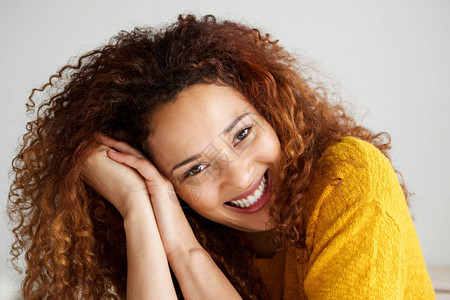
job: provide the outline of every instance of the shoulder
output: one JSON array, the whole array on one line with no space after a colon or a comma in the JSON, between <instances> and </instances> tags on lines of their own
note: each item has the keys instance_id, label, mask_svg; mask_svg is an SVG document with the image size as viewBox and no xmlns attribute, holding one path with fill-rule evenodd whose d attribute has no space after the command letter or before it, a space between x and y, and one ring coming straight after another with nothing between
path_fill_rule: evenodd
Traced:
<instances>
[{"instance_id":1,"label":"shoulder","mask_svg":"<svg viewBox=\"0 0 450 300\"><path fill-rule=\"evenodd\" d=\"M388 299L401 297L405 291L408 268L418 268L418 263L409 264L410 261L417 261L421 254L419 245L399 181L389 159L376 147L368 142L352 137L346 137L327 148L315 166L314 174L307 194L315 204L309 216L306 235L306 250L296 250L297 258L306 262L303 273L305 292L309 298L342 298L348 296L348 291L357 288L360 298L379 298ZM423 264L423 278L426 279L426 269Z\"/></svg>"},{"instance_id":2,"label":"shoulder","mask_svg":"<svg viewBox=\"0 0 450 300\"><path fill-rule=\"evenodd\" d=\"M396 173L389 160L377 147L366 141L353 137L345 137L340 141L328 147L315 165L307 195L314 204L309 210L310 223L319 224L326 227L330 226L345 214L356 209L362 209L376 206L389 213L395 213L400 206L406 206L402 189L398 180Z\"/></svg>"},{"instance_id":3,"label":"shoulder","mask_svg":"<svg viewBox=\"0 0 450 300\"><path fill-rule=\"evenodd\" d=\"M382 198L386 198L386 194L393 189L397 190L401 188L396 173L389 160L377 147L366 141L353 137L349 136L330 146L325 150L315 166L317 169L313 174L311 188L316 188L323 189L327 187L339 187L333 190L346 194L352 198L347 200L351 205L352 199L356 201L356 196L361 197L365 197L367 201L378 201Z\"/></svg>"},{"instance_id":4,"label":"shoulder","mask_svg":"<svg viewBox=\"0 0 450 300\"><path fill-rule=\"evenodd\" d=\"M352 136L342 138L342 140L328 147L323 153L318 162L318 167L328 167L328 172L333 172L340 175L344 175L348 178L356 176L359 177L368 177L372 178L377 176L381 172L392 168L390 161L377 147L370 143Z\"/></svg>"}]
</instances>

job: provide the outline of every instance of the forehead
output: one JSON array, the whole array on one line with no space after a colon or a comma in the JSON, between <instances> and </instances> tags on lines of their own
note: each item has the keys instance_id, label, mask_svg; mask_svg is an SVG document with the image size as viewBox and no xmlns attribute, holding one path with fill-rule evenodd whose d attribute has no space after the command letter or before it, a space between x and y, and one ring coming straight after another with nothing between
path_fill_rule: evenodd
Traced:
<instances>
[{"instance_id":1,"label":"forehead","mask_svg":"<svg viewBox=\"0 0 450 300\"><path fill-rule=\"evenodd\" d=\"M220 139L220 136L224 129L238 116L246 112L255 112L255 110L245 98L233 88L226 86L219 86L212 84L196 84L182 91L172 103L166 105L153 115L151 122L153 130L153 134L148 139L149 145L154 155L155 162L160 170L167 176L168 176L173 166L195 154L200 153L210 144Z\"/></svg>"}]
</instances>

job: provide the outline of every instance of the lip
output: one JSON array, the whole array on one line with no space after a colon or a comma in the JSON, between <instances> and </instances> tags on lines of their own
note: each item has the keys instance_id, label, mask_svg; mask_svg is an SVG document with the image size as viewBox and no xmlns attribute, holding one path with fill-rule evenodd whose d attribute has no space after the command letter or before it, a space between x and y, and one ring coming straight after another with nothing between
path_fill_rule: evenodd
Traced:
<instances>
[{"instance_id":1,"label":"lip","mask_svg":"<svg viewBox=\"0 0 450 300\"><path fill-rule=\"evenodd\" d=\"M271 180L269 172L266 169L265 175L267 172L267 185L264 193L258 201L251 206L250 207L242 208L237 207L224 203L224 207L230 210L235 211L241 213L255 213L259 211L265 207L271 197Z\"/></svg>"},{"instance_id":2,"label":"lip","mask_svg":"<svg viewBox=\"0 0 450 300\"><path fill-rule=\"evenodd\" d=\"M265 173L251 186L251 188L249 190L228 201L226 202L237 200L239 200L248 196L249 195L253 194L256 189L260 184L263 178Z\"/></svg>"}]
</instances>

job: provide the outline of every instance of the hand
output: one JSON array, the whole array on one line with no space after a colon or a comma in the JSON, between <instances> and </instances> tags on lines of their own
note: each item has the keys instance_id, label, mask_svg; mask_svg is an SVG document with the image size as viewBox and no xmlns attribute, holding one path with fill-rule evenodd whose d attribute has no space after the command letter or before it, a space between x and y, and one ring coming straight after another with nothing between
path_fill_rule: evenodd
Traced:
<instances>
[{"instance_id":1,"label":"hand","mask_svg":"<svg viewBox=\"0 0 450 300\"><path fill-rule=\"evenodd\" d=\"M141 153L126 143L120 142L108 138L102 140L103 144L120 151L107 151L108 155L111 159L127 168L132 168L140 174L144 180L147 190L150 195L151 203L161 238L167 257L169 261L180 252L201 248L183 212L172 184L165 176L161 174L153 164Z\"/></svg>"},{"instance_id":2,"label":"hand","mask_svg":"<svg viewBox=\"0 0 450 300\"><path fill-rule=\"evenodd\" d=\"M115 161L108 156L116 157L114 153L122 153L126 155L131 155L137 159L146 160L143 154L128 145L103 136L98 136L98 141L102 144L96 148L83 165L82 174L86 182L118 209L124 220L124 226L126 237L127 261L127 287L126 291L127 299L176 299L176 294L172 282L167 257L151 204L148 188L144 178L134 169L124 164Z\"/></svg>"},{"instance_id":3,"label":"hand","mask_svg":"<svg viewBox=\"0 0 450 300\"><path fill-rule=\"evenodd\" d=\"M99 136L99 141L103 144L96 148L83 165L82 173L83 177L87 184L93 188L106 199L114 205L125 219L129 211L133 209L143 209L144 207L151 209L147 186L143 177L134 169L115 161L108 157L108 152L115 150L105 144L111 145L111 139L103 136ZM135 156L144 157L140 152L133 149L129 149ZM121 143L115 145L117 150L125 150Z\"/></svg>"}]
</instances>

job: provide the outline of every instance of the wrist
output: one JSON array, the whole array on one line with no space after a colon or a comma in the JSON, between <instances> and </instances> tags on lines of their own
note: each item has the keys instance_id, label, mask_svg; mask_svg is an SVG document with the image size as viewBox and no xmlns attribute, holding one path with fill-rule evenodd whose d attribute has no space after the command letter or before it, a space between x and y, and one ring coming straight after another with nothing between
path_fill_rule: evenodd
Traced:
<instances>
[{"instance_id":1,"label":"wrist","mask_svg":"<svg viewBox=\"0 0 450 300\"><path fill-rule=\"evenodd\" d=\"M182 243L176 248L169 253L167 253L167 258L168 262L172 265L178 262L184 261L189 263L194 255L198 255L200 252L209 256L209 254L200 244L197 240L194 241L184 242Z\"/></svg>"},{"instance_id":2,"label":"wrist","mask_svg":"<svg viewBox=\"0 0 450 300\"><path fill-rule=\"evenodd\" d=\"M123 201L119 201L121 205L117 208L121 214L124 221L130 218L138 218L138 217L150 214L153 215L153 212L149 195L145 193L130 193L124 197Z\"/></svg>"}]
</instances>

